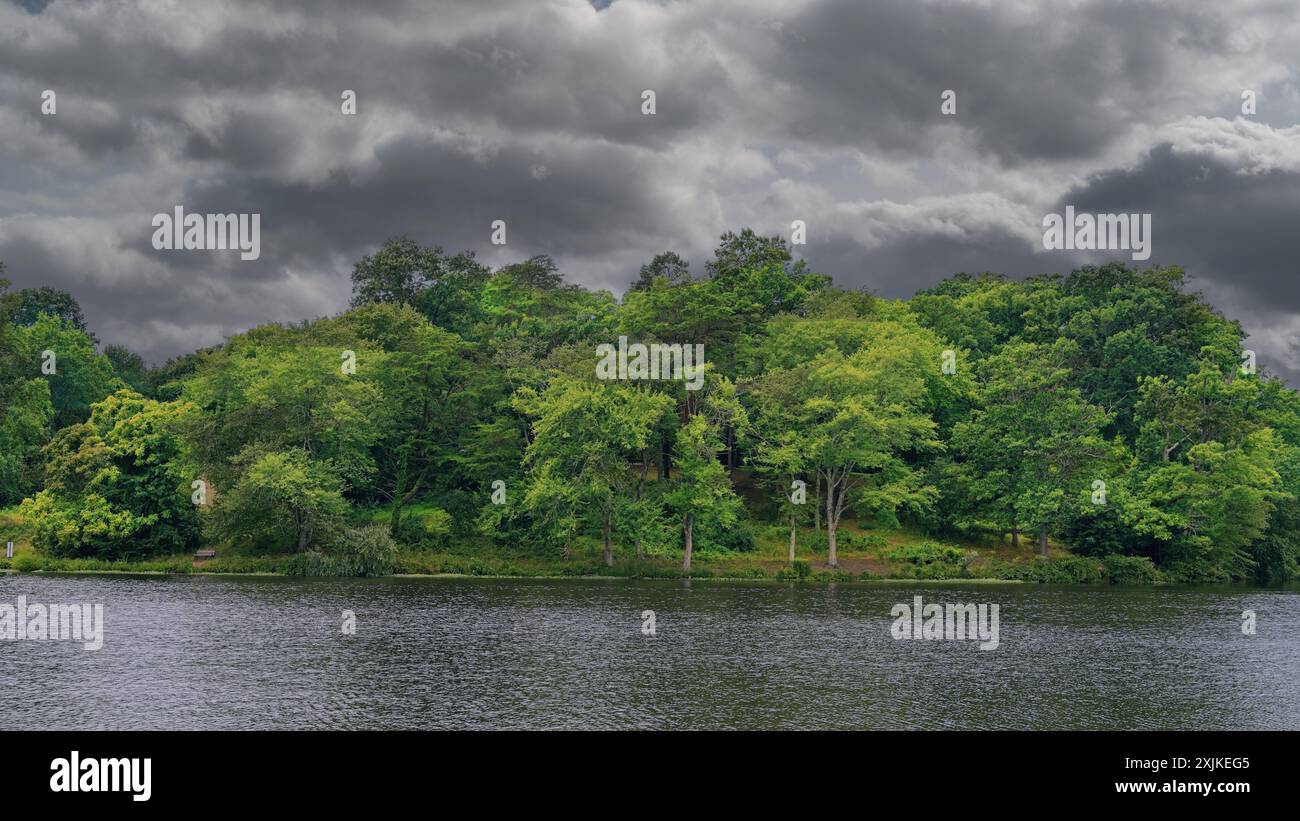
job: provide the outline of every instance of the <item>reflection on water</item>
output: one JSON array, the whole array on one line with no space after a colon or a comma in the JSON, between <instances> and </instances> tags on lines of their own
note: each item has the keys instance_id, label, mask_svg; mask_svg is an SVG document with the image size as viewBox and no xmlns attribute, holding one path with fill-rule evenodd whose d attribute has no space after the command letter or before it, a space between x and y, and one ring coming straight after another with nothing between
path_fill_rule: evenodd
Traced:
<instances>
[{"instance_id":1,"label":"reflection on water","mask_svg":"<svg viewBox=\"0 0 1300 821\"><path fill-rule=\"evenodd\" d=\"M0 641L0 729L719 728L1300 729L1300 594L1243 588L1096 589L1009 585L792 585L716 582L422 579L310 580L276 578L47 576L0 575L0 603L104 603L105 646L91 653L75 642ZM918 594L928 602L999 603L1000 647L982 652L973 641L894 641L889 610ZM1244 610L1256 611L1257 635L1240 632ZM643 635L642 611L655 610L656 636ZM356 635L341 633L343 610L356 612Z\"/></svg>"}]
</instances>

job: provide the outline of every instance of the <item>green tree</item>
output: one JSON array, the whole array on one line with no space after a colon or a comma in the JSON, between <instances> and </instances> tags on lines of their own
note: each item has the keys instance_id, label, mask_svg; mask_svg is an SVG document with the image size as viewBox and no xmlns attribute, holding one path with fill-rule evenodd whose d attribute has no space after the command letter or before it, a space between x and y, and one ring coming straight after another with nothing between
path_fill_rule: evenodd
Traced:
<instances>
[{"instance_id":1,"label":"green tree","mask_svg":"<svg viewBox=\"0 0 1300 821\"><path fill-rule=\"evenodd\" d=\"M199 521L190 494L190 475L185 466L177 422L189 409L177 403L159 403L123 389L93 406L89 420L61 429L47 447L46 489L24 502L21 511L33 525L35 546L55 556L90 556L113 559L138 557L182 549L196 541Z\"/></svg>"},{"instance_id":2,"label":"green tree","mask_svg":"<svg viewBox=\"0 0 1300 821\"><path fill-rule=\"evenodd\" d=\"M668 251L656 255L650 262L640 268L638 279L630 286L630 290L635 291L647 290L652 287L656 279L662 278L670 285L679 285L691 281L691 276L688 262L675 252Z\"/></svg>"},{"instance_id":3,"label":"green tree","mask_svg":"<svg viewBox=\"0 0 1300 821\"><path fill-rule=\"evenodd\" d=\"M86 334L94 342L94 336L89 333L84 315L78 301L68 292L48 287L21 289L11 295L11 321L18 325L27 326L33 325L42 316L49 316L63 321L76 330Z\"/></svg>"},{"instance_id":4,"label":"green tree","mask_svg":"<svg viewBox=\"0 0 1300 821\"><path fill-rule=\"evenodd\" d=\"M517 409L533 418L532 437L524 459L529 469L529 487L525 494L525 505L532 511L546 510L567 499L576 513L590 520L599 528L604 547L605 564L613 565L612 537L618 509L635 487L635 477L630 469L629 458L645 449L658 419L671 409L671 400L662 395L628 386L582 381L562 376L553 379L543 392L522 388L514 401Z\"/></svg>"},{"instance_id":5,"label":"green tree","mask_svg":"<svg viewBox=\"0 0 1300 821\"><path fill-rule=\"evenodd\" d=\"M1110 420L1104 409L1086 402L1077 388L1071 387L1068 364L1077 347L1065 339L1052 346L1023 343L1011 343L982 364L978 407L968 420L956 424L951 443L960 459L958 470L968 491L987 514L991 513L1009 527L1015 545L1022 527L1038 528L1040 552L1046 556L1049 530L1065 521L1082 488L1108 474L1107 466L1116 456L1101 432Z\"/></svg>"},{"instance_id":6,"label":"green tree","mask_svg":"<svg viewBox=\"0 0 1300 821\"><path fill-rule=\"evenodd\" d=\"M96 352L94 341L85 333L64 319L40 313L30 326L18 329L18 334L23 340L22 347L31 358L28 364L29 373L43 376L49 383L50 395L55 414L54 426L60 428L86 420L93 404L126 385L116 374L108 358ZM46 374L42 369L48 361L54 372Z\"/></svg>"},{"instance_id":7,"label":"green tree","mask_svg":"<svg viewBox=\"0 0 1300 821\"><path fill-rule=\"evenodd\" d=\"M239 479L231 489L218 495L213 506L211 530L215 539L249 543L262 547L282 547L288 544L299 553L331 539L333 530L339 527L349 507L342 496L343 483L327 464L315 460L307 450L298 447L283 451L263 452L253 446L235 459L240 464Z\"/></svg>"},{"instance_id":8,"label":"green tree","mask_svg":"<svg viewBox=\"0 0 1300 821\"><path fill-rule=\"evenodd\" d=\"M678 431L675 454L679 474L666 498L669 507L678 513L682 527L684 551L683 570L690 572L694 545L694 533L697 522L704 517L711 518L724 528L733 526L738 518L740 506L724 467L716 458L723 445L715 426L702 414L694 414Z\"/></svg>"}]
</instances>

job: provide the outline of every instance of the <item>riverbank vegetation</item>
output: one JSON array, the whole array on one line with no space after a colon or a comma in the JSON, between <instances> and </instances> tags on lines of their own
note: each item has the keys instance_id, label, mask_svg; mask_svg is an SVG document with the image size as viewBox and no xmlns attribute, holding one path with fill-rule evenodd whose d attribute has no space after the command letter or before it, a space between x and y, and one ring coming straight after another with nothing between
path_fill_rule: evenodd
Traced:
<instances>
[{"instance_id":1,"label":"riverbank vegetation","mask_svg":"<svg viewBox=\"0 0 1300 821\"><path fill-rule=\"evenodd\" d=\"M648 262L622 298L567 283L552 260L541 256L491 271L473 259L398 237L355 264L352 308L337 316L255 329L153 368L124 347L99 347L72 295L48 289L0 290L0 540L17 537L18 556L0 564L19 570L135 570L360 575L431 573L766 578L991 578L1054 582L1121 583L1294 579L1300 545L1300 398L1244 350L1241 328L1185 289L1179 268L1136 270L1115 264L1015 281L991 274L957 275L902 302L842 289L793 258L781 238L728 233L698 275L671 251ZM704 345L703 370L656 379L598 379L598 348L623 338L633 344Z\"/></svg>"}]
</instances>

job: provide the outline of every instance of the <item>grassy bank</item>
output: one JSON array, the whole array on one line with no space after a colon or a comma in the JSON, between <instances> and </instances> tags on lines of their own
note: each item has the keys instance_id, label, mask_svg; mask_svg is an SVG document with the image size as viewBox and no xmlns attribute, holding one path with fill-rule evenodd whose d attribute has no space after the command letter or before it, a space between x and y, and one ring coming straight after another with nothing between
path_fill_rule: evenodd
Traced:
<instances>
[{"instance_id":1,"label":"grassy bank","mask_svg":"<svg viewBox=\"0 0 1300 821\"><path fill-rule=\"evenodd\" d=\"M390 569L393 574L499 577L568 577L761 579L811 581L926 580L983 580L1097 584L1104 583L1147 584L1165 581L1147 560L1113 556L1102 559L1075 556L1053 544L1047 557L1038 557L1028 542L1014 547L1008 542L940 542L915 531L868 528L850 522L838 534L839 568L828 567L824 533L809 529L801 531L794 564L788 561L789 530L778 526L759 528L753 551L697 552L690 574L684 573L678 555L630 556L631 551L617 551L614 566L605 566L598 543L579 540L567 557L524 548L465 543L441 548L399 550ZM216 558L197 560L189 553L137 561L55 558L42 555L32 548L23 523L13 510L0 510L0 539L13 539L17 548L13 561L0 557L0 570L35 572L321 575L307 556L291 554L259 555L218 547Z\"/></svg>"}]
</instances>

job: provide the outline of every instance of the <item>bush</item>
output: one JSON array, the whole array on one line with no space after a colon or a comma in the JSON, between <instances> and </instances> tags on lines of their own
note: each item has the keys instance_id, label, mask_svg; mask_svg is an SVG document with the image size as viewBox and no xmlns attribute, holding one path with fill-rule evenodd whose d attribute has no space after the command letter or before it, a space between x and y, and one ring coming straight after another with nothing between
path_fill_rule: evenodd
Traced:
<instances>
[{"instance_id":1,"label":"bush","mask_svg":"<svg viewBox=\"0 0 1300 821\"><path fill-rule=\"evenodd\" d=\"M332 537L326 552L311 552L295 555L286 564L284 571L287 575L354 577L383 576L392 573L397 566L397 546L384 525L369 525L357 528L344 528Z\"/></svg>"},{"instance_id":2,"label":"bush","mask_svg":"<svg viewBox=\"0 0 1300 821\"><path fill-rule=\"evenodd\" d=\"M776 573L776 578L791 579L795 581L802 581L813 574L813 566L811 562L799 559L790 562L789 568L783 568Z\"/></svg>"},{"instance_id":3,"label":"bush","mask_svg":"<svg viewBox=\"0 0 1300 821\"><path fill-rule=\"evenodd\" d=\"M887 539L883 535L875 533L864 533L855 539L855 546L868 549L878 549L885 548L888 544Z\"/></svg>"},{"instance_id":4,"label":"bush","mask_svg":"<svg viewBox=\"0 0 1300 821\"><path fill-rule=\"evenodd\" d=\"M426 512L406 511L401 520L394 538L399 544L424 549L434 549L446 547L453 525L451 514L444 510L436 508Z\"/></svg>"},{"instance_id":5,"label":"bush","mask_svg":"<svg viewBox=\"0 0 1300 821\"><path fill-rule=\"evenodd\" d=\"M1106 572L1112 584L1120 584L1143 585L1155 584L1161 581L1161 574L1148 557L1125 556L1114 554L1104 557L1102 561Z\"/></svg>"},{"instance_id":6,"label":"bush","mask_svg":"<svg viewBox=\"0 0 1300 821\"><path fill-rule=\"evenodd\" d=\"M1056 559L1037 558L1032 564L1019 565L997 564L991 570L996 578L1013 579L1050 584L1101 584L1107 581L1106 567L1099 560L1077 556L1068 556Z\"/></svg>"},{"instance_id":7,"label":"bush","mask_svg":"<svg viewBox=\"0 0 1300 821\"><path fill-rule=\"evenodd\" d=\"M816 581L827 582L827 581L842 582L852 582L853 576L851 572L840 570L822 570L815 573L812 578Z\"/></svg>"},{"instance_id":8,"label":"bush","mask_svg":"<svg viewBox=\"0 0 1300 821\"><path fill-rule=\"evenodd\" d=\"M33 553L23 553L15 556L11 563L12 569L22 572L31 572L42 569L44 565L44 561L40 556Z\"/></svg>"},{"instance_id":9,"label":"bush","mask_svg":"<svg viewBox=\"0 0 1300 821\"><path fill-rule=\"evenodd\" d=\"M953 546L932 542L923 543L896 548L886 553L886 558L893 561L900 561L919 566L930 565L935 563L961 565L965 557L961 550Z\"/></svg>"},{"instance_id":10,"label":"bush","mask_svg":"<svg viewBox=\"0 0 1300 821\"><path fill-rule=\"evenodd\" d=\"M757 540L752 523L747 520L743 520L730 527L724 527L711 520L701 520L695 530L694 537L698 549L702 552L716 551L739 552L750 552L757 549Z\"/></svg>"}]
</instances>

